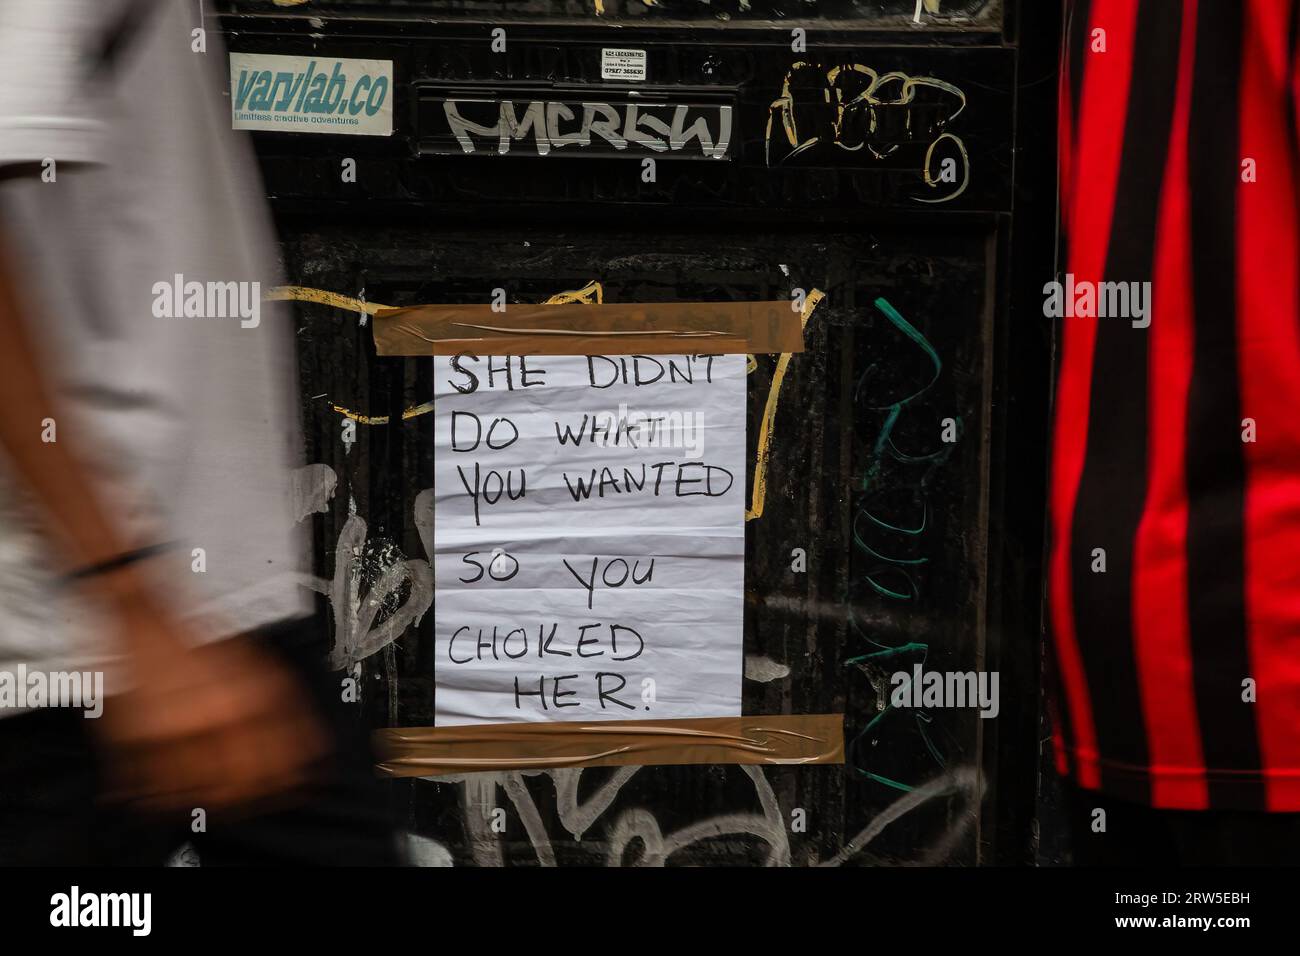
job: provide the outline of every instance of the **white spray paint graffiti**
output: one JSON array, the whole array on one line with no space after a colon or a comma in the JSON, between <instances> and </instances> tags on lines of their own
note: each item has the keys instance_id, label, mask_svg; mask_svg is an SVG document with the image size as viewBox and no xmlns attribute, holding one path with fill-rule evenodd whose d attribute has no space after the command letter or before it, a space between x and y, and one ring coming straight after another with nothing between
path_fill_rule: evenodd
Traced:
<instances>
[{"instance_id":1,"label":"white spray paint graffiti","mask_svg":"<svg viewBox=\"0 0 1300 956\"><path fill-rule=\"evenodd\" d=\"M644 767L619 767L584 803L577 800L583 769L460 774L426 779L441 783L461 783L461 808L470 848L477 866L504 866L505 862L501 838L491 827L492 812L497 808L496 793L498 786L506 793L526 833L538 863L545 867L558 866L550 836L524 777L546 775L556 788L556 811L560 824L577 841L607 812L626 783ZM677 830L664 836L654 815L641 807L624 810L612 821L605 841L607 866L622 866L628 845L639 839L644 847L636 865L661 867L672 854L702 840L729 835L756 837L768 846L766 865L789 866L790 846L777 800L760 767L742 767L754 785L762 813L728 813Z\"/></svg>"},{"instance_id":2,"label":"white spray paint graffiti","mask_svg":"<svg viewBox=\"0 0 1300 956\"><path fill-rule=\"evenodd\" d=\"M300 584L328 597L335 622L334 645L328 662L333 669L346 670L376 653L397 639L410 625L417 624L433 602L433 572L427 561L406 558L392 545L366 552L368 526L352 507L336 542L333 580L305 574ZM294 475L295 513L300 520L313 512L324 512L337 484L337 476L328 465L316 464L299 469ZM382 610L388 614L381 624L374 624ZM410 585L405 601L400 601L402 589ZM368 578L373 579L362 595L363 587Z\"/></svg>"},{"instance_id":3,"label":"white spray paint graffiti","mask_svg":"<svg viewBox=\"0 0 1300 956\"><path fill-rule=\"evenodd\" d=\"M620 767L582 804L577 797L583 769L460 774L420 779L441 783L460 783L462 816L474 862L479 866L506 866L503 838L490 825L497 806L497 788L503 789L522 825L539 866L558 866L550 835L524 777L547 775L556 789L556 813L562 827L577 841L610 809L622 789L643 767ZM603 840L606 866L625 866L630 848L639 843L641 849L632 862L638 866L664 866L674 854L702 842L720 837L754 837L767 846L764 866L791 866L792 856L785 816L761 766L742 766L753 785L760 812L726 813L664 833L654 813L640 806L623 810L611 820ZM877 815L834 856L811 865L830 867L844 865L868 848L888 826L931 801L955 795L961 801L955 821L934 845L922 850L919 862L936 865L947 861L975 821L980 801L978 771L968 766L949 772L900 797Z\"/></svg>"}]
</instances>

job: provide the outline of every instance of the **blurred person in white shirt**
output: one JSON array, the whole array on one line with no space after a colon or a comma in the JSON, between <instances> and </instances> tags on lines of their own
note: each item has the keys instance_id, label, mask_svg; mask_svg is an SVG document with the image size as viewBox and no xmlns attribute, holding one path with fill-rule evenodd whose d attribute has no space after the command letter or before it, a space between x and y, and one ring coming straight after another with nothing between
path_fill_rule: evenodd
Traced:
<instances>
[{"instance_id":1,"label":"blurred person in white shirt","mask_svg":"<svg viewBox=\"0 0 1300 956\"><path fill-rule=\"evenodd\" d=\"M273 815L318 799L365 760L341 759L330 718L297 666L302 648L284 656L258 637L310 631L310 602L298 582L307 557L288 499L289 475L301 450L290 317L257 295L275 282L275 244L247 144L231 128L218 67L225 57L213 36L202 54L190 49L197 8L168 0L3 0L0 4L0 673L103 672L106 700L99 720L0 705L0 736L22 737L27 751L0 758L0 862L119 862L127 842L141 846L135 827L161 834L200 808L222 820L284 820ZM194 281L231 294L219 314L169 315L168 289L179 295ZM356 811L356 862L390 862L378 845L386 827L369 804ZM94 817L58 842L41 832L42 813ZM73 767L53 767L65 750Z\"/></svg>"}]
</instances>

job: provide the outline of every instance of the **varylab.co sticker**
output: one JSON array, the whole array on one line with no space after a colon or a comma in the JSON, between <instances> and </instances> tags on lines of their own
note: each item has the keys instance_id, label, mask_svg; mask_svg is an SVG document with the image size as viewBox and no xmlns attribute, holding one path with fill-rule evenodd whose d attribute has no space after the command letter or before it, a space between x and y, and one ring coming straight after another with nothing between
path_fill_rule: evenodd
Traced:
<instances>
[{"instance_id":1,"label":"varylab.co sticker","mask_svg":"<svg viewBox=\"0 0 1300 956\"><path fill-rule=\"evenodd\" d=\"M392 61L230 53L230 89L233 129L388 136L392 134L392 107L393 93Z\"/></svg>"}]
</instances>

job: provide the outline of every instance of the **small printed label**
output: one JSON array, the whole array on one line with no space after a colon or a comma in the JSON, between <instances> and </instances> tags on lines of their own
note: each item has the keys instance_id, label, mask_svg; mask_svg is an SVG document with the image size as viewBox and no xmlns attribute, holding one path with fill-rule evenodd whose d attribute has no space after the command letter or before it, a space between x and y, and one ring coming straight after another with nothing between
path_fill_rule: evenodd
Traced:
<instances>
[{"instance_id":1,"label":"small printed label","mask_svg":"<svg viewBox=\"0 0 1300 956\"><path fill-rule=\"evenodd\" d=\"M646 50L619 48L602 48L601 65L601 77L607 80L642 81L646 80Z\"/></svg>"},{"instance_id":2,"label":"small printed label","mask_svg":"<svg viewBox=\"0 0 1300 956\"><path fill-rule=\"evenodd\" d=\"M393 61L230 53L231 126L235 129L387 136L392 134Z\"/></svg>"}]
</instances>

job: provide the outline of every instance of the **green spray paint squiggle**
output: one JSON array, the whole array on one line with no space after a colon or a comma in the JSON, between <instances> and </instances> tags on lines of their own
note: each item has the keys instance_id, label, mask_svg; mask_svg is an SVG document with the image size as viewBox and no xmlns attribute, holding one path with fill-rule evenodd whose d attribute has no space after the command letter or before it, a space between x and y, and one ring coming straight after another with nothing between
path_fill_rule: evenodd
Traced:
<instances>
[{"instance_id":1,"label":"green spray paint squiggle","mask_svg":"<svg viewBox=\"0 0 1300 956\"><path fill-rule=\"evenodd\" d=\"M887 533L917 540L927 531L929 511L925 493L931 476L950 456L953 446L947 443L938 451L923 455L909 455L900 450L894 441L894 429L905 409L931 389L942 375L942 362L937 352L921 332L913 326L883 297L877 297L873 303L893 326L924 353L932 365L933 374L925 384L904 398L887 405L865 406L869 410L886 412L885 420L875 441L859 489L861 503L853 518L852 539L855 547L900 575L907 582L908 592L901 592L879 581L876 567L861 579L883 599L894 601L914 601L920 593L908 569L926 564L929 559L923 556L908 558L884 555L869 545L862 535L860 523L864 520ZM919 523L914 527L902 527L873 515L866 503L878 489L887 459L906 465L926 465L925 472L915 486L922 505ZM858 622L850 594L849 619L855 633L880 650L848 659L844 666L867 664L875 665L902 657L919 658L923 666L929 651L929 644L913 642L897 646L885 645L868 635ZM857 747L896 709L890 702L848 743L849 766L861 776L900 791L912 791L913 786L869 770L855 761ZM933 718L922 708L915 711L915 724L928 751L941 769L945 766L944 758L926 730ZM873 365L866 369L855 387L855 406L859 400L863 386L877 368Z\"/></svg>"}]
</instances>

